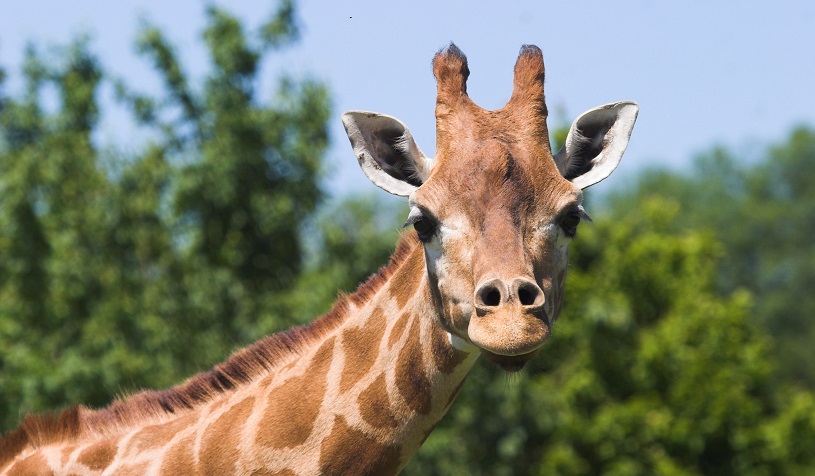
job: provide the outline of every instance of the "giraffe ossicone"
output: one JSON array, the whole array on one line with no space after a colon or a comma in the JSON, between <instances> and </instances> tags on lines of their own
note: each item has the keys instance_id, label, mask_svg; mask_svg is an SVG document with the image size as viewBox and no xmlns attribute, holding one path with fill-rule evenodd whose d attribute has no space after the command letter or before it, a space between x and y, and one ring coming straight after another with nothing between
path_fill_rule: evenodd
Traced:
<instances>
[{"instance_id":1,"label":"giraffe ossicone","mask_svg":"<svg viewBox=\"0 0 815 476\"><path fill-rule=\"evenodd\" d=\"M308 326L273 335L233 354L223 363L169 390L141 392L97 411L79 406L55 415L26 416L19 428L0 439L0 474L394 474L404 467L451 405L479 354L510 372L524 367L549 337L562 307L568 245L587 216L582 204L582 190L604 179L616 168L627 145L639 108L634 102L618 102L590 110L576 119L561 150L553 155L549 144L543 58L537 46L523 46L516 63L512 96L504 108L488 112L474 104L465 92L469 70L465 55L452 44L435 55L432 69L437 81L435 158L424 156L405 125L391 116L357 111L345 113L342 119L363 172L378 186L394 194L407 196L410 209L406 223L415 229L403 235L389 264L351 295L340 299L331 311Z\"/></svg>"}]
</instances>

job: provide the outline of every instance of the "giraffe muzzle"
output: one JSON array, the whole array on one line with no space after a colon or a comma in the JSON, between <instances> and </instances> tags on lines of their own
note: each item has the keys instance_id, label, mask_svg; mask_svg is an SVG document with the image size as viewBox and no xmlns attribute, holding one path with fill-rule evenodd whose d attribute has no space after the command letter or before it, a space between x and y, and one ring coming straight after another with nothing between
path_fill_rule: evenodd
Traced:
<instances>
[{"instance_id":1,"label":"giraffe muzzle","mask_svg":"<svg viewBox=\"0 0 815 476\"><path fill-rule=\"evenodd\" d=\"M510 280L495 278L484 280L476 288L474 299L475 312L468 325L468 334L471 341L481 349L486 358L493 361L506 368L504 364L510 367L523 366L548 338L550 334L550 324L544 308L545 298L543 290L532 280L524 277L520 277Z\"/></svg>"}]
</instances>

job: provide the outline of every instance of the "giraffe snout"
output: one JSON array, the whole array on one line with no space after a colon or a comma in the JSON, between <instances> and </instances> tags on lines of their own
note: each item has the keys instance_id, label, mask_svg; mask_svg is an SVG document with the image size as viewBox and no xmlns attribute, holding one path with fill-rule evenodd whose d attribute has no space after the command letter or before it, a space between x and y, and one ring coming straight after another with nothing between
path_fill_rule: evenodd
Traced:
<instances>
[{"instance_id":1,"label":"giraffe snout","mask_svg":"<svg viewBox=\"0 0 815 476\"><path fill-rule=\"evenodd\" d=\"M483 355L503 368L510 371L520 369L537 351L550 336L550 327L544 308L545 298L543 290L532 280L522 276L509 280L498 278L484 279L476 288L474 296L475 315L468 322L468 335L472 343L479 347Z\"/></svg>"}]
</instances>

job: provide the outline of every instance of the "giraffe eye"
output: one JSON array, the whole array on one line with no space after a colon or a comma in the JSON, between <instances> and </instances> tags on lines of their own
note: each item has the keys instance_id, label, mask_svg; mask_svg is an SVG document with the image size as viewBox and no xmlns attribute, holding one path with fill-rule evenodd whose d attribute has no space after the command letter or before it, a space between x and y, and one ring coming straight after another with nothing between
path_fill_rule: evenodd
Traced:
<instances>
[{"instance_id":1,"label":"giraffe eye","mask_svg":"<svg viewBox=\"0 0 815 476\"><path fill-rule=\"evenodd\" d=\"M417 233L421 241L425 242L429 241L432 237L436 230L436 224L429 219L423 217L412 224Z\"/></svg>"},{"instance_id":2,"label":"giraffe eye","mask_svg":"<svg viewBox=\"0 0 815 476\"><path fill-rule=\"evenodd\" d=\"M428 242L432 238L436 231L438 226L436 221L426 216L416 207L410 214L404 226L406 227L412 225L417 233L419 238L423 242Z\"/></svg>"},{"instance_id":3,"label":"giraffe eye","mask_svg":"<svg viewBox=\"0 0 815 476\"><path fill-rule=\"evenodd\" d=\"M581 220L580 215L575 211L571 211L563 216L560 221L560 225L563 230L568 237L572 238L576 235L578 226Z\"/></svg>"},{"instance_id":4,"label":"giraffe eye","mask_svg":"<svg viewBox=\"0 0 815 476\"><path fill-rule=\"evenodd\" d=\"M585 211L581 204L572 208L571 208L563 214L560 219L559 224L566 235L570 238L574 238L577 232L577 228L581 220L591 221L591 219Z\"/></svg>"}]
</instances>

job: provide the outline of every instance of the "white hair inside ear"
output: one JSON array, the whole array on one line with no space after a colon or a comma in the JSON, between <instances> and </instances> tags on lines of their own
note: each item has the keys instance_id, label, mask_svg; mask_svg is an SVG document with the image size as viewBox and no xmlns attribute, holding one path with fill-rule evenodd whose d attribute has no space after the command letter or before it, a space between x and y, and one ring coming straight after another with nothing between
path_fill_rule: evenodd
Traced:
<instances>
[{"instance_id":1,"label":"white hair inside ear","mask_svg":"<svg viewBox=\"0 0 815 476\"><path fill-rule=\"evenodd\" d=\"M414 140L408 128L396 118L382 114L360 111L350 111L343 114L342 120L361 168L368 178L377 186L395 195L408 196L420 186L429 177L434 161L423 154Z\"/></svg>"},{"instance_id":2,"label":"white hair inside ear","mask_svg":"<svg viewBox=\"0 0 815 476\"><path fill-rule=\"evenodd\" d=\"M555 154L554 159L561 174L579 188L584 189L603 180L611 174L619 164L625 151L637 117L639 108L636 102L624 101L605 105L584 112L572 124L563 147Z\"/></svg>"}]
</instances>

